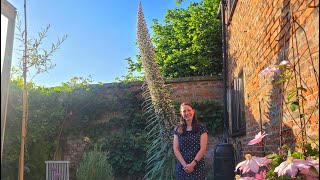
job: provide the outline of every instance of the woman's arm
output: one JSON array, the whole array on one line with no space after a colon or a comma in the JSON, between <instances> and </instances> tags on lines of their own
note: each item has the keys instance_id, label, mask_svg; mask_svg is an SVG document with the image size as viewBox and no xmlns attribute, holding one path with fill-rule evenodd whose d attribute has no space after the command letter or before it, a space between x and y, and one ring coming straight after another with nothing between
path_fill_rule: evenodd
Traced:
<instances>
[{"instance_id":1,"label":"woman's arm","mask_svg":"<svg viewBox=\"0 0 320 180\"><path fill-rule=\"evenodd\" d=\"M200 161L205 154L206 152L207 144L208 140L208 136L207 132L205 132L201 135L200 144L200 149L194 159L197 161Z\"/></svg>"},{"instance_id":2,"label":"woman's arm","mask_svg":"<svg viewBox=\"0 0 320 180\"><path fill-rule=\"evenodd\" d=\"M173 150L176 157L183 167L187 166L186 165L186 163L182 156L180 151L179 148L178 136L175 134L174 133L173 144Z\"/></svg>"}]
</instances>

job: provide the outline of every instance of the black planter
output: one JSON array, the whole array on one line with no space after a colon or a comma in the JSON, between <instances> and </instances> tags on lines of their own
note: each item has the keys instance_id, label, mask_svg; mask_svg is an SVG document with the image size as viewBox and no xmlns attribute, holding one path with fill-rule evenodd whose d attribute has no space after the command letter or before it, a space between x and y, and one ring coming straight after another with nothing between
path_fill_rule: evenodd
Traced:
<instances>
[{"instance_id":1,"label":"black planter","mask_svg":"<svg viewBox=\"0 0 320 180\"><path fill-rule=\"evenodd\" d=\"M216 146L214 153L214 180L234 180L235 176L235 167L234 150L232 144L226 143L221 143Z\"/></svg>"}]
</instances>

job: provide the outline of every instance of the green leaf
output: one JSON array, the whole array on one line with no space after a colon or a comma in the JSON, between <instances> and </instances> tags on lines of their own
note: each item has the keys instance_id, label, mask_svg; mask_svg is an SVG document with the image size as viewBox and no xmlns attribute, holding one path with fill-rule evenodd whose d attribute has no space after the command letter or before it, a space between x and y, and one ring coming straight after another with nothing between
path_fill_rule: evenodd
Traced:
<instances>
[{"instance_id":1,"label":"green leaf","mask_svg":"<svg viewBox=\"0 0 320 180\"><path fill-rule=\"evenodd\" d=\"M288 94L287 100L290 101L295 95L296 97L296 91L294 90L292 90L288 92L289 96Z\"/></svg>"},{"instance_id":2,"label":"green leaf","mask_svg":"<svg viewBox=\"0 0 320 180\"><path fill-rule=\"evenodd\" d=\"M299 103L296 101L292 102L290 105L290 109L292 112L296 111L299 107Z\"/></svg>"},{"instance_id":3,"label":"green leaf","mask_svg":"<svg viewBox=\"0 0 320 180\"><path fill-rule=\"evenodd\" d=\"M290 157L293 157L297 159L303 159L304 160L305 159L302 153L296 151L290 155L292 156Z\"/></svg>"},{"instance_id":4,"label":"green leaf","mask_svg":"<svg viewBox=\"0 0 320 180\"><path fill-rule=\"evenodd\" d=\"M301 90L302 91L307 92L307 89L302 86L298 87L297 86L297 90Z\"/></svg>"},{"instance_id":5,"label":"green leaf","mask_svg":"<svg viewBox=\"0 0 320 180\"><path fill-rule=\"evenodd\" d=\"M273 153L272 154L268 154L266 157L269 159L273 159L273 158L277 157L277 154Z\"/></svg>"},{"instance_id":6,"label":"green leaf","mask_svg":"<svg viewBox=\"0 0 320 180\"><path fill-rule=\"evenodd\" d=\"M278 85L285 82L287 80L285 79L281 79L277 81L273 84Z\"/></svg>"}]
</instances>

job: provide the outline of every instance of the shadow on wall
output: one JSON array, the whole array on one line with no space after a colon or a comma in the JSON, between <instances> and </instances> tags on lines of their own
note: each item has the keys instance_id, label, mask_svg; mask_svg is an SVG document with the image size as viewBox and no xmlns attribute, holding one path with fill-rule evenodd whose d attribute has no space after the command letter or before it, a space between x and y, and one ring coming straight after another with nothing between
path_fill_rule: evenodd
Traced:
<instances>
[{"instance_id":1,"label":"shadow on wall","mask_svg":"<svg viewBox=\"0 0 320 180\"><path fill-rule=\"evenodd\" d=\"M271 124L270 122L263 122L262 117L263 115L259 113L259 117L254 116L251 111L246 111L246 136L241 136L233 137L232 142L231 142L234 146L234 153L236 164L244 160L245 158L245 154L251 154L255 156L264 156L270 153L278 153L278 149L281 145L280 144L279 127L277 122L271 122L275 124ZM281 142L291 142L294 138L292 129L289 126L283 125L283 136L285 133L285 141ZM247 145L249 141L253 139L255 135L259 133L260 131L268 134L260 143L253 145ZM251 109L250 105L245 107L247 110Z\"/></svg>"}]
</instances>

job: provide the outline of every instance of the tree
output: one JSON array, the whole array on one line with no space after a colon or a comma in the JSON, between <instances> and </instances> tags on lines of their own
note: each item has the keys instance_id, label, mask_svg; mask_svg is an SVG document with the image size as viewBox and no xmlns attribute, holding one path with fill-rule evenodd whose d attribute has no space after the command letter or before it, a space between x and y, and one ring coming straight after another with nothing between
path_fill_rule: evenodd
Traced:
<instances>
[{"instance_id":1,"label":"tree","mask_svg":"<svg viewBox=\"0 0 320 180\"><path fill-rule=\"evenodd\" d=\"M172 10L167 10L165 18L161 25L158 20L154 19L152 28L154 32L152 39L155 46L155 50L156 60L160 67L162 74L167 78L185 77L194 76L208 76L218 74L220 74L222 70L222 58L221 27L220 21L217 17L219 2L218 0L204 0L199 3L191 3L187 9L180 8L176 8ZM137 57L137 63L131 63L128 69L129 75L141 66L141 60L139 54ZM181 4L181 0L176 2Z\"/></svg>"},{"instance_id":2,"label":"tree","mask_svg":"<svg viewBox=\"0 0 320 180\"><path fill-rule=\"evenodd\" d=\"M18 34L18 39L21 43L20 47L20 51L23 54L20 59L20 69L22 74L23 82L23 109L22 116L21 139L21 149L20 153L19 174L19 179L23 180L24 176L24 161L25 145L26 131L28 112L28 81L27 76L28 78L29 73L34 73L31 80L37 75L41 73L46 72L54 67L54 65L50 59L54 52L56 52L67 37L67 35L65 35L54 44L52 46L49 51L45 50L42 46L43 41L47 37L47 33L51 25L46 26L42 31L38 33L38 39L32 38L28 39L27 32L27 23L26 4L26 0L24 0L24 29L22 28L21 21L18 21L18 28L17 26Z\"/></svg>"},{"instance_id":3,"label":"tree","mask_svg":"<svg viewBox=\"0 0 320 180\"><path fill-rule=\"evenodd\" d=\"M203 76L208 75L219 74L222 68L221 37L220 22L217 18L216 14L218 10L219 1L215 0L204 0L199 3L191 3L188 8L189 9L176 8L172 10L168 10L162 26L157 20L153 20L154 24L151 28L154 30L153 41L156 47L157 62L158 62L165 77L172 77Z\"/></svg>"}]
</instances>

